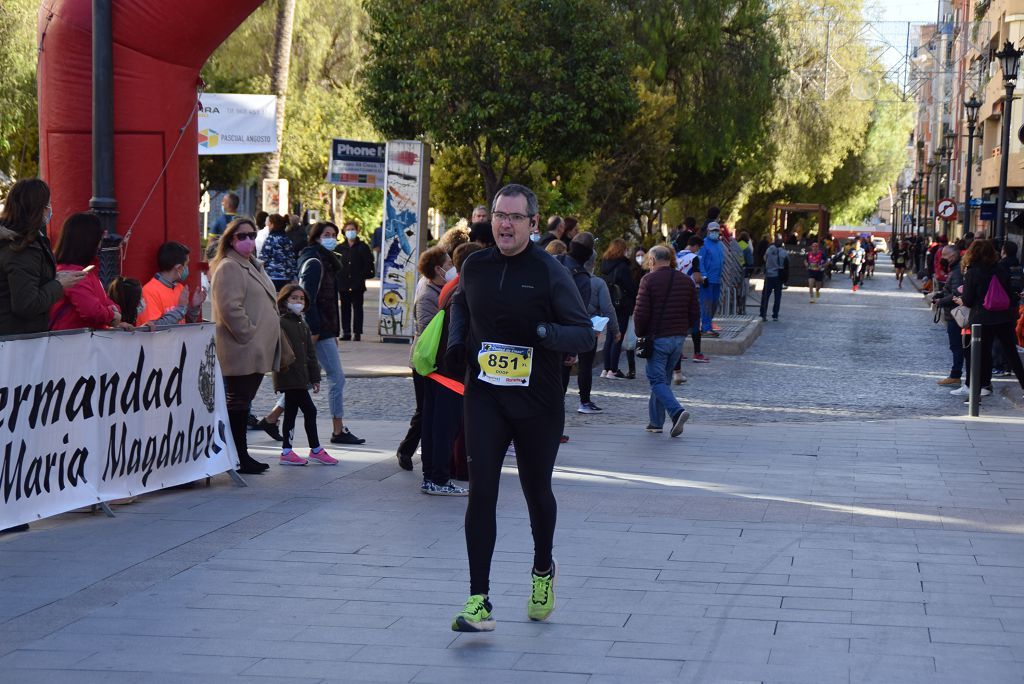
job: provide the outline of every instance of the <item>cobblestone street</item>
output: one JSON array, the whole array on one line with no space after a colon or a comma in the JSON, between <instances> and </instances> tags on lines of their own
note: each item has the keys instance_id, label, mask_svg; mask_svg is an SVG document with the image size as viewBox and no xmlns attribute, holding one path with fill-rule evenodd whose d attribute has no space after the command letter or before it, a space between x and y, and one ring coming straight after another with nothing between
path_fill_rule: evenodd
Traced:
<instances>
[{"instance_id":1,"label":"cobblestone street","mask_svg":"<svg viewBox=\"0 0 1024 684\"><path fill-rule=\"evenodd\" d=\"M784 292L780 321L763 323L765 329L750 349L741 356L714 356L710 364L683 363L683 370L690 380L675 391L697 420L712 423L787 422L830 422L835 420L958 415L967 414L960 400L934 384L949 371L950 359L944 327L933 323L931 311L908 280L902 290L898 289L887 257L881 259L875 276L857 293L852 292L847 277L838 273L825 287L818 302L809 305L806 288L793 287ZM577 414L576 378L572 380L566 403L568 425L609 424L645 425L648 390L641 359L636 380L612 380L596 377L602 367L600 350L595 365L593 400L605 410L600 416ZM410 378L348 378L345 393L346 419L357 427L359 421L408 417L415 407ZM268 411L274 400L269 381L264 383L255 408ZM985 409L1011 406L1003 398L986 399ZM326 395L314 396L322 412L327 410ZM757 305L752 296L747 310L755 314ZM384 406L391 407L387 416L380 415ZM625 354L619 366L626 370ZM997 386L1012 382L997 379Z\"/></svg>"}]
</instances>

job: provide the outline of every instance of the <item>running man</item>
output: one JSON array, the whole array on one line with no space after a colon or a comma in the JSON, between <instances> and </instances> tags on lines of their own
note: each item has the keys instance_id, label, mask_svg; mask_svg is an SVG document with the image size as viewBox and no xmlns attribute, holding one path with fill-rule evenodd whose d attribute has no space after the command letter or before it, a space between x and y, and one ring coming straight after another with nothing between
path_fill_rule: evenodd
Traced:
<instances>
[{"instance_id":1,"label":"running man","mask_svg":"<svg viewBox=\"0 0 1024 684\"><path fill-rule=\"evenodd\" d=\"M865 259L865 251L861 245L861 242L858 238L854 243L848 254L852 284L852 291L857 292L862 281L862 277Z\"/></svg>"},{"instance_id":2,"label":"running man","mask_svg":"<svg viewBox=\"0 0 1024 684\"><path fill-rule=\"evenodd\" d=\"M493 202L491 220L496 246L473 254L463 264L459 289L452 302L452 317L446 356L454 363L467 362L464 410L464 428L469 465L470 491L465 520L471 596L452 622L452 630L467 632L492 631L496 625L488 595L490 567L496 540L496 508L502 464L510 441L515 445L520 483L527 503L534 542L532 589L526 608L530 620L546 620L555 606L554 586L557 569L552 553L557 507L550 483L564 423L562 368L564 357L591 350L596 342L590 318L569 271L529 239L538 218L538 200L531 190L515 183L499 190Z\"/></svg>"},{"instance_id":3,"label":"running man","mask_svg":"<svg viewBox=\"0 0 1024 684\"><path fill-rule=\"evenodd\" d=\"M872 278L874 274L877 251L874 245L871 241L866 241L864 244L865 257L863 274L865 278Z\"/></svg>"},{"instance_id":4,"label":"running man","mask_svg":"<svg viewBox=\"0 0 1024 684\"><path fill-rule=\"evenodd\" d=\"M808 274L808 282L810 303L815 303L816 298L820 298L820 289L824 280L825 272L827 261L827 255L821 250L818 242L812 242L810 246L810 250L806 256L806 262Z\"/></svg>"},{"instance_id":5,"label":"running man","mask_svg":"<svg viewBox=\"0 0 1024 684\"><path fill-rule=\"evenodd\" d=\"M906 240L902 240L897 247L893 251L891 256L899 289L902 289L905 271L909 261L910 255L909 246Z\"/></svg>"}]
</instances>

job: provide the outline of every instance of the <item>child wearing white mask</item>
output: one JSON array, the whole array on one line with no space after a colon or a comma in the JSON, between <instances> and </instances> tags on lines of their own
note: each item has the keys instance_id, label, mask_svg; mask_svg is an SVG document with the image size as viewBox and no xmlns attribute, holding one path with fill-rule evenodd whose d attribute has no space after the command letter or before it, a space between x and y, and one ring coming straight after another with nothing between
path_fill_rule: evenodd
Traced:
<instances>
[{"instance_id":1,"label":"child wearing white mask","mask_svg":"<svg viewBox=\"0 0 1024 684\"><path fill-rule=\"evenodd\" d=\"M329 455L320 445L316 421L316 409L308 390L311 385L314 392L319 393L320 369L310 331L302 318L308 304L305 292L300 285L288 284L282 288L277 297L282 333L294 353L294 361L273 373L275 391L283 393L285 402L282 431L283 441L280 459L281 465L305 466L309 460L325 465L336 465L338 460ZM305 430L310 450L308 459L298 455L291 447L296 416L302 410Z\"/></svg>"}]
</instances>

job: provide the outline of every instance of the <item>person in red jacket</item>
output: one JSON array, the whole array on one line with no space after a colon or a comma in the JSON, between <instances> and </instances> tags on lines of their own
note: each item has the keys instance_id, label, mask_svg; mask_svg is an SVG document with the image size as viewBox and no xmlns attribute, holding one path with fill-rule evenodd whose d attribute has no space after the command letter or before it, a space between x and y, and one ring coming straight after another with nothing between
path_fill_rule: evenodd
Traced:
<instances>
[{"instance_id":1,"label":"person in red jacket","mask_svg":"<svg viewBox=\"0 0 1024 684\"><path fill-rule=\"evenodd\" d=\"M667 410L672 422L671 437L678 437L690 415L674 396L669 385L673 370L681 355L684 339L700 315L697 293L693 281L673 268L673 252L667 245L656 245L647 253L653 269L640 281L634 313L635 332L638 338L653 338L653 354L647 359L646 372L651 388L649 403L649 422L645 430L654 433L662 432Z\"/></svg>"},{"instance_id":2,"label":"person in red jacket","mask_svg":"<svg viewBox=\"0 0 1024 684\"><path fill-rule=\"evenodd\" d=\"M83 271L87 273L78 286L64 291L63 297L50 308L50 330L67 330L81 328L118 328L133 330L133 325L123 321L120 309L108 296L95 270L103 229L98 217L90 213L79 213L69 216L62 226L55 251L58 272L67 271Z\"/></svg>"}]
</instances>

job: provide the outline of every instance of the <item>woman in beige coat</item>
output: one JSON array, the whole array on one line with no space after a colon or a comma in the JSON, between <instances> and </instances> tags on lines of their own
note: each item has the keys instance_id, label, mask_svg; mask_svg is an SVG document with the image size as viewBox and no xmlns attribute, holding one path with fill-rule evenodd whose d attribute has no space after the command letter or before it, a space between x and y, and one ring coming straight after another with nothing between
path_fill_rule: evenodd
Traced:
<instances>
[{"instance_id":1,"label":"woman in beige coat","mask_svg":"<svg viewBox=\"0 0 1024 684\"><path fill-rule=\"evenodd\" d=\"M239 473L260 474L270 466L252 458L247 452L246 421L250 407L265 374L279 369L281 352L279 317L275 301L276 289L265 271L261 262L254 257L257 227L249 218L239 218L228 225L219 242L211 265L213 318L216 323L215 339L218 358L224 378L226 401L230 425L240 464Z\"/></svg>"}]
</instances>

